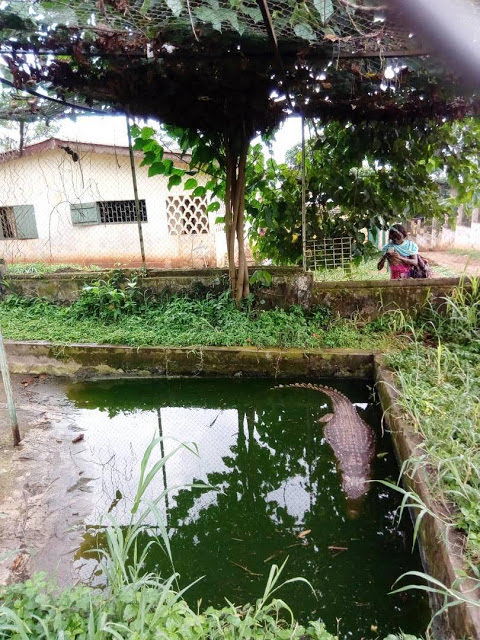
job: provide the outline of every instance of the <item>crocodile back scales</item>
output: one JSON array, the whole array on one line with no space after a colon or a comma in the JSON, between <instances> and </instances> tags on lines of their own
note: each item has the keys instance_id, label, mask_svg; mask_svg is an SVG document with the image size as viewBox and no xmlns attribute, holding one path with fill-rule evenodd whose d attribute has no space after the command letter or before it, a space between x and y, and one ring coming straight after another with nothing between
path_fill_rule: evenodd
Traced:
<instances>
[{"instance_id":1,"label":"crocodile back scales","mask_svg":"<svg viewBox=\"0 0 480 640\"><path fill-rule=\"evenodd\" d=\"M371 462L375 451L375 439L373 430L359 415L354 406L344 394L337 390L327 386L308 383L297 383L286 385L278 385L273 389L290 388L298 388L311 390L323 393L331 398L333 406L333 415L326 424L324 433L325 438L332 448L342 474L342 487L348 498L354 500L359 499L368 492Z\"/></svg>"}]
</instances>

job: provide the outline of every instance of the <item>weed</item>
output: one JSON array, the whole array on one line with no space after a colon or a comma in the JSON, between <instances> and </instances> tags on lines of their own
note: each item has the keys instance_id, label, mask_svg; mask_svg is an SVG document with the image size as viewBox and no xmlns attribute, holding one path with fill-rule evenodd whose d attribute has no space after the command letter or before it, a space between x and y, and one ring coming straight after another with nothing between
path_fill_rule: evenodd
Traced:
<instances>
[{"instance_id":1,"label":"weed","mask_svg":"<svg viewBox=\"0 0 480 640\"><path fill-rule=\"evenodd\" d=\"M103 269L96 265L82 265L67 263L50 264L46 263L13 263L8 265L8 274L37 276L39 277L49 273L60 272L91 271L98 271Z\"/></svg>"},{"instance_id":2,"label":"weed","mask_svg":"<svg viewBox=\"0 0 480 640\"><path fill-rule=\"evenodd\" d=\"M380 254L377 257L369 258L360 262L357 264L353 263L347 268L340 267L333 269L325 269L314 271L314 279L317 281L340 281L353 280L358 281L365 280L369 281L374 280L387 280L390 276L385 270L379 271L377 268L377 264ZM452 277L457 274L451 269L439 266L435 266L433 269L435 277Z\"/></svg>"},{"instance_id":3,"label":"weed","mask_svg":"<svg viewBox=\"0 0 480 640\"><path fill-rule=\"evenodd\" d=\"M399 402L413 427L420 431L423 437L422 450L426 455L417 460L411 460L410 464L422 464L426 466L433 494L451 512L454 525L466 533L468 553L473 560L480 559L480 513L478 506L480 499L480 361L477 352L461 345L439 343L436 348L427 348L417 342L403 352L388 356L388 361L396 371L397 384L400 391Z\"/></svg>"},{"instance_id":4,"label":"weed","mask_svg":"<svg viewBox=\"0 0 480 640\"><path fill-rule=\"evenodd\" d=\"M100 280L84 285L78 299L72 306L72 314L78 318L86 318L93 317L108 321L116 321L122 316L135 314L144 311L148 307L149 296L147 292L139 286L138 276L134 275L130 278L126 277L122 270L112 270L107 280Z\"/></svg>"},{"instance_id":5,"label":"weed","mask_svg":"<svg viewBox=\"0 0 480 640\"><path fill-rule=\"evenodd\" d=\"M82 293L80 300L70 306L61 306L37 299L27 299L12 295L0 304L0 317L6 338L21 340L48 340L58 342L94 342L140 346L157 345L186 347L217 346L295 347L300 348L341 347L385 349L396 343L391 331L371 328L368 324L360 328L356 326L354 321L335 318L328 307L321 306L307 312L297 305L287 310L279 309L270 310L254 309L248 301L242 308L237 308L228 291L217 296L207 295L203 300L180 296L168 297L155 301L138 288L138 283L124 290L123 285L115 286L99 282Z\"/></svg>"},{"instance_id":6,"label":"weed","mask_svg":"<svg viewBox=\"0 0 480 640\"><path fill-rule=\"evenodd\" d=\"M311 622L306 628L297 624L288 605L273 597L283 585L294 582L310 583L299 577L280 583L283 566L272 566L263 595L255 604L239 606L230 603L222 609L207 608L204 613L195 613L182 598L188 587L179 590L176 571L166 578L144 571L144 562L152 544L159 544L169 556L173 567L168 536L157 505L165 497L161 494L152 502L145 501L144 496L149 484L165 463L166 457L150 464L150 456L160 441L156 439L148 447L142 460L141 479L135 500L130 525L122 527L109 515L105 532L107 547L95 550L105 579L103 591L82 585L68 588L61 592L40 573L23 583L15 584L0 589L0 637L15 640L59 640L108 640L179 638L186 640L200 640L204 638L231 640L279 640L283 639L336 640L319 621ZM147 523L150 530L157 530L158 536L139 553L137 543Z\"/></svg>"}]
</instances>

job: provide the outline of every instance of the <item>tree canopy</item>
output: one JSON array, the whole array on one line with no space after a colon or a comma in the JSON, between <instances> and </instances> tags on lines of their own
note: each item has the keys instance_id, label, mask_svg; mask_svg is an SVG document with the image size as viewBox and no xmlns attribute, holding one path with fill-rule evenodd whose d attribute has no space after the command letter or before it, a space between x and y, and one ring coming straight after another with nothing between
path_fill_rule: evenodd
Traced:
<instances>
[{"instance_id":1,"label":"tree canopy","mask_svg":"<svg viewBox=\"0 0 480 640\"><path fill-rule=\"evenodd\" d=\"M323 118L399 120L438 115L460 116L479 108L474 99L459 99L459 88L416 39L402 23L402 16L385 9L377 0L306 0L300 3L293 0L222 0L70 0L7 0L3 3L0 25L2 76L17 88L56 91L60 99L75 100L79 96L95 104L142 116L155 117L165 123L185 127L202 126L202 131L225 130L246 121L255 132L263 132L294 110Z\"/></svg>"},{"instance_id":2,"label":"tree canopy","mask_svg":"<svg viewBox=\"0 0 480 640\"><path fill-rule=\"evenodd\" d=\"M362 231L384 228L391 222L418 216L443 219L445 215L456 215L456 207L462 203L467 211L479 205L480 193L479 163L480 151L480 123L473 118L459 123L446 122L440 125L430 122L399 126L375 122L361 124L331 122L323 126L319 125L307 144L306 163L306 195L307 237L327 238L347 236L354 238L354 250L359 255L365 251L366 236ZM251 223L250 235L259 257L272 259L279 264L301 263L302 254L301 233L301 165L300 150L297 146L287 154L287 164L278 164L272 159L256 159L258 178L254 189L247 189L247 216ZM448 197L441 197L440 186L445 182L451 187Z\"/></svg>"}]
</instances>

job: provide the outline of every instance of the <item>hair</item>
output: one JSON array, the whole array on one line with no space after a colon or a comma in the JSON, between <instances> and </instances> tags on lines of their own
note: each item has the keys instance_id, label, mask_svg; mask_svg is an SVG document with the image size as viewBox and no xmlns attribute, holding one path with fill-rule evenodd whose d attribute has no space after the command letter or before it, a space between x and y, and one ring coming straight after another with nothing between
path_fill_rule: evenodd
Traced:
<instances>
[{"instance_id":1,"label":"hair","mask_svg":"<svg viewBox=\"0 0 480 640\"><path fill-rule=\"evenodd\" d=\"M396 223L391 226L390 231L393 231L400 234L404 237L406 238L407 234L407 232L405 228L402 224Z\"/></svg>"}]
</instances>

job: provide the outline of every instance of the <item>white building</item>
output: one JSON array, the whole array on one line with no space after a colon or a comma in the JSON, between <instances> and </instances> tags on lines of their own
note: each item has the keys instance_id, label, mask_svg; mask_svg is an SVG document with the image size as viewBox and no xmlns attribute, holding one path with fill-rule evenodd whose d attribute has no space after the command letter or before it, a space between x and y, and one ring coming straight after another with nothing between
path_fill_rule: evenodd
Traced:
<instances>
[{"instance_id":1,"label":"white building","mask_svg":"<svg viewBox=\"0 0 480 640\"><path fill-rule=\"evenodd\" d=\"M457 218L454 225L447 221L442 225L440 221L434 219L429 221L424 218L417 218L409 221L408 225L409 237L415 241L422 250L443 250L452 248L465 249L480 249L480 210L475 208L470 216L466 216L462 205L458 210Z\"/></svg>"},{"instance_id":2,"label":"white building","mask_svg":"<svg viewBox=\"0 0 480 640\"><path fill-rule=\"evenodd\" d=\"M141 265L141 257L138 224L136 218L133 185L128 147L80 143L52 138L46 141L26 147L21 154L17 151L0 154L0 256L7 262L38 262L137 266ZM146 260L148 267L205 267L224 266L226 259L226 244L223 226L214 223L220 212L207 213L207 198L184 191L181 186L167 190L168 178L160 175L149 177L147 168L141 166L143 154L135 153L135 159ZM166 153L164 158L172 161L177 167L186 167L176 155Z\"/></svg>"}]
</instances>

